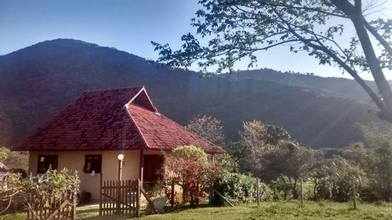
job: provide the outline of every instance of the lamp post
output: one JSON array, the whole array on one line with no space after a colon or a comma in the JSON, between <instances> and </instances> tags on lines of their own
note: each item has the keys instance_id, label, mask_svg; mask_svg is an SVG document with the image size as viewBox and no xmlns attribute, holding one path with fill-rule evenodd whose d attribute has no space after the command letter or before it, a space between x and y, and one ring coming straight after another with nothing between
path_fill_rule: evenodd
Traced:
<instances>
[{"instance_id":1,"label":"lamp post","mask_svg":"<svg viewBox=\"0 0 392 220\"><path fill-rule=\"evenodd\" d=\"M123 164L124 154L120 154L122 153L118 154L117 158L118 160L118 180L122 180L122 170Z\"/></svg>"},{"instance_id":2,"label":"lamp post","mask_svg":"<svg viewBox=\"0 0 392 220\"><path fill-rule=\"evenodd\" d=\"M123 164L124 154L120 153L117 157L118 161L118 175L117 192L117 200L116 205L117 213L120 214L121 202L121 188L120 188L122 180L122 168Z\"/></svg>"}]
</instances>

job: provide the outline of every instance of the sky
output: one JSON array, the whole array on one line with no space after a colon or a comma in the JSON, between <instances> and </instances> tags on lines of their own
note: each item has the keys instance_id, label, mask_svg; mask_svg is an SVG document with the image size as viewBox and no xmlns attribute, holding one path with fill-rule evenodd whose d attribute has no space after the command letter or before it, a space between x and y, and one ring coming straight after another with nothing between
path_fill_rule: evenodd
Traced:
<instances>
[{"instance_id":1,"label":"sky","mask_svg":"<svg viewBox=\"0 0 392 220\"><path fill-rule=\"evenodd\" d=\"M103 46L113 47L145 58L155 60L158 56L150 42L154 41L162 43L168 43L174 48L178 48L181 35L193 31L190 25L190 20L199 7L196 0L61 0L0 0L0 56L42 41L60 38L69 38L81 40ZM305 73L310 72L326 77L345 77L350 78L348 74L343 74L337 67L320 66L315 59L304 54L294 54L289 52L288 47L279 47L258 54L258 62L256 68L270 68L283 71L292 71ZM381 0L384 4L379 12L385 17L392 16L392 0ZM247 69L247 62L239 62L234 69ZM363 78L370 79L370 75ZM193 70L199 70L195 66Z\"/></svg>"}]
</instances>

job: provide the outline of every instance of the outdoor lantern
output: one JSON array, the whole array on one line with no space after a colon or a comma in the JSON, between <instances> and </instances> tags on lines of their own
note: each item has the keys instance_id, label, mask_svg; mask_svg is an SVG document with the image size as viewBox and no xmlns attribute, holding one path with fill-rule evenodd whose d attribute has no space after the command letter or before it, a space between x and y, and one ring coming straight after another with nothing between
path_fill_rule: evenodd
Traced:
<instances>
[{"instance_id":1,"label":"outdoor lantern","mask_svg":"<svg viewBox=\"0 0 392 220\"><path fill-rule=\"evenodd\" d=\"M117 158L118 160L118 180L121 180L122 178L122 170L123 164L124 154L120 154L122 153L118 154Z\"/></svg>"},{"instance_id":2,"label":"outdoor lantern","mask_svg":"<svg viewBox=\"0 0 392 220\"><path fill-rule=\"evenodd\" d=\"M118 154L117 159L118 157L118 160L122 161L124 158L124 154L120 154L122 153Z\"/></svg>"}]
</instances>

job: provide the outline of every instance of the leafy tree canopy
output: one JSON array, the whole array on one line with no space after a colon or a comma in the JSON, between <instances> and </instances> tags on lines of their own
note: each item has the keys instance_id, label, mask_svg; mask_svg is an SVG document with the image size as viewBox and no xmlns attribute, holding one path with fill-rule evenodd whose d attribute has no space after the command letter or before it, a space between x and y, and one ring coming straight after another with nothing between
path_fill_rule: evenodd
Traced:
<instances>
[{"instance_id":1,"label":"leafy tree canopy","mask_svg":"<svg viewBox=\"0 0 392 220\"><path fill-rule=\"evenodd\" d=\"M203 9L198 10L191 23L196 30L196 36L190 33L181 36L182 45L180 50L174 50L167 44L152 43L160 55L158 61L163 62L175 67L187 67L196 62L205 72L209 66L216 66L219 73L225 70L233 71L234 64L241 59L248 59L250 68L257 62L256 52L287 44L292 53L304 52L317 59L321 65L336 65L353 77L368 94L380 110L379 116L392 122L392 92L383 71L392 67L392 48L390 43L392 28L392 21L379 18L372 20L368 20L365 15L375 6L371 4L364 4L362 0L211 0L198 0ZM371 73L377 85L377 89L370 88L360 75L361 71ZM206 44L201 43L200 38L206 39ZM376 54L378 47L381 53ZM349 38L349 43L343 43ZM371 37L377 39L372 42ZM347 31L347 29L356 31Z\"/></svg>"},{"instance_id":2,"label":"leafy tree canopy","mask_svg":"<svg viewBox=\"0 0 392 220\"><path fill-rule=\"evenodd\" d=\"M224 138L223 127L222 122L216 118L210 116L204 115L203 115L194 118L187 123L186 127L187 129L197 134L215 144L221 146L223 146L225 137Z\"/></svg>"}]
</instances>

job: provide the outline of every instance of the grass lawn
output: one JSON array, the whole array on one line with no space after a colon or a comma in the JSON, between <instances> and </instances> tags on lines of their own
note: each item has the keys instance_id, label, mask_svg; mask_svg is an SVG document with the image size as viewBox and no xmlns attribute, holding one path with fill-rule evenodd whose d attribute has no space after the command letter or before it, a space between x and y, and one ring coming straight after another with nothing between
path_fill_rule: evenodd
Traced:
<instances>
[{"instance_id":1,"label":"grass lawn","mask_svg":"<svg viewBox=\"0 0 392 220\"><path fill-rule=\"evenodd\" d=\"M353 219L392 219L392 204L360 204L358 210L351 209L351 204L347 203L319 202L307 202L304 208L299 208L298 202L269 202L261 203L260 208L253 204L241 205L233 207L205 207L180 210L170 213L155 215L151 215L140 218L140 220L191 220L220 219L224 220L245 219L249 220L256 219L280 219L284 220L295 219L342 219L346 220ZM98 217L98 205L90 205L86 206L78 207L78 219L95 220L117 219L114 217ZM14 214L0 217L0 219L15 220L20 219L24 219L26 215L20 214Z\"/></svg>"}]
</instances>

